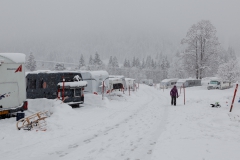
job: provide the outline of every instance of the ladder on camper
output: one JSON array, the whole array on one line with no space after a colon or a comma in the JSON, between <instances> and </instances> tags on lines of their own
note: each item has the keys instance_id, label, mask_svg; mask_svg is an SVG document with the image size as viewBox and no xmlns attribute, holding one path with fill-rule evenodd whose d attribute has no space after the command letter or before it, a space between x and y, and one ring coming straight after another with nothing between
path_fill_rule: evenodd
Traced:
<instances>
[{"instance_id":1,"label":"ladder on camper","mask_svg":"<svg viewBox=\"0 0 240 160\"><path fill-rule=\"evenodd\" d=\"M42 111L35 113L27 117L23 118L18 121L17 122L16 126L18 130L22 129L27 130L32 130L34 126L35 127L36 127L43 131L47 130L46 129L46 126L47 124L45 120L48 116L47 117L48 111L40 112Z\"/></svg>"}]
</instances>

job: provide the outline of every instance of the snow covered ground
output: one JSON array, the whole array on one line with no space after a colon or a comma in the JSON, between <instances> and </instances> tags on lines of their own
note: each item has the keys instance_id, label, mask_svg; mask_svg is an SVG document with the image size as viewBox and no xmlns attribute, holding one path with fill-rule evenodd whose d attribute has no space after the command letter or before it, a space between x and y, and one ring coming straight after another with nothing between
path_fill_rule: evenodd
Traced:
<instances>
[{"instance_id":1,"label":"snow covered ground","mask_svg":"<svg viewBox=\"0 0 240 160\"><path fill-rule=\"evenodd\" d=\"M28 115L40 110L48 110L53 113L47 120L47 131L40 131L36 128L31 131L21 130L16 130L16 122L15 118L6 119L0 120L0 155L1 159L14 160L53 160L57 159L70 160L179 160L240 160L240 154L239 150L240 142L240 103L237 102L240 96L240 91L237 95L232 113L229 113L230 105L235 87L227 90L207 90L206 86L186 88L186 106L183 102L183 93L177 100L177 106L171 106L170 103L169 89L163 91L146 85L140 85L140 89L136 92L131 92L130 97L127 93L123 94L119 92L111 96L105 97L103 101L101 95L85 95L85 102L84 107L73 109L67 105L55 100L40 99L36 100L29 100L29 111L25 112ZM210 103L220 102L222 108L211 108Z\"/></svg>"}]
</instances>

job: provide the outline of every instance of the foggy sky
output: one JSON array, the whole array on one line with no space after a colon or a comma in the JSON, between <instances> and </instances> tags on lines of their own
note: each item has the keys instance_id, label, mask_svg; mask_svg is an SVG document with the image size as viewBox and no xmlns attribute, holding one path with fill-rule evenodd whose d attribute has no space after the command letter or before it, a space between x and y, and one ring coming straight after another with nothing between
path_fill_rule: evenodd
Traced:
<instances>
[{"instance_id":1,"label":"foggy sky","mask_svg":"<svg viewBox=\"0 0 240 160\"><path fill-rule=\"evenodd\" d=\"M145 37L156 35L174 44L176 49L180 44L180 40L185 37L188 30L192 25L202 20L209 20L216 27L218 36L221 43L224 47L233 46L236 51L240 52L240 12L239 8L240 4L240 0L63 0L0 0L0 52L27 52L31 51L42 52L48 52L48 49L56 50L60 46L69 47L75 44L75 46L89 43L93 46L106 45L106 43L118 43L119 39L125 40L132 39L137 39L142 36ZM129 46L122 46L126 52ZM116 52L117 48L112 47L113 52Z\"/></svg>"}]
</instances>

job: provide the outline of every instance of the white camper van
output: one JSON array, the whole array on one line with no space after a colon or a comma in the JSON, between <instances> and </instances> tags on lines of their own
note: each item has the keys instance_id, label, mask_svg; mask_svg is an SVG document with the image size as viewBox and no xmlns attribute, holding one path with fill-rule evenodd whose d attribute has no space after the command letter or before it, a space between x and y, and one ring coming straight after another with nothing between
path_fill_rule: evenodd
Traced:
<instances>
[{"instance_id":1,"label":"white camper van","mask_svg":"<svg viewBox=\"0 0 240 160\"><path fill-rule=\"evenodd\" d=\"M126 92L127 88L126 81L125 82L125 77L121 75L110 75L109 78L109 84L110 90L117 89L124 89Z\"/></svg>"},{"instance_id":2,"label":"white camper van","mask_svg":"<svg viewBox=\"0 0 240 160\"><path fill-rule=\"evenodd\" d=\"M80 72L82 76L83 81L87 81L88 84L86 88L85 86L84 92L87 93L101 93L102 91L102 86L103 88L102 84L103 84L102 82L104 81L104 91L108 90L109 88L109 75L107 71L80 71Z\"/></svg>"},{"instance_id":3,"label":"white camper van","mask_svg":"<svg viewBox=\"0 0 240 160\"><path fill-rule=\"evenodd\" d=\"M208 88L208 90L213 89L224 89L231 88L232 87L231 82L224 81L221 79L211 79L209 83L208 84L207 90Z\"/></svg>"},{"instance_id":4,"label":"white camper van","mask_svg":"<svg viewBox=\"0 0 240 160\"><path fill-rule=\"evenodd\" d=\"M25 71L25 54L19 53L0 53L0 116L5 116L15 112L20 111L27 110L28 106L27 107L28 104L26 100L26 92Z\"/></svg>"},{"instance_id":5,"label":"white camper van","mask_svg":"<svg viewBox=\"0 0 240 160\"><path fill-rule=\"evenodd\" d=\"M176 84L176 85L178 88L183 87L184 84L184 87L188 87L201 86L201 80L199 79L195 79L190 78L186 79L179 79Z\"/></svg>"},{"instance_id":6,"label":"white camper van","mask_svg":"<svg viewBox=\"0 0 240 160\"><path fill-rule=\"evenodd\" d=\"M135 91L136 86L136 82L135 79L129 78L125 78L127 89L129 89L129 86L131 90Z\"/></svg>"},{"instance_id":7,"label":"white camper van","mask_svg":"<svg viewBox=\"0 0 240 160\"><path fill-rule=\"evenodd\" d=\"M174 79L166 79L162 80L160 84L160 88L162 89L166 88L164 89L171 88L175 85L176 85L176 84L178 80L177 78L172 78Z\"/></svg>"}]
</instances>

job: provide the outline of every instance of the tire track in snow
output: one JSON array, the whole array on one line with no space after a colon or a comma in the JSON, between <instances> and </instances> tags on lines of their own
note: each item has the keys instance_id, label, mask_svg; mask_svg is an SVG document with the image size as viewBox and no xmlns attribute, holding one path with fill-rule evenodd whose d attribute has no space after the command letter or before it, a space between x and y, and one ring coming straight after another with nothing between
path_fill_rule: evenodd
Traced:
<instances>
[{"instance_id":1,"label":"tire track in snow","mask_svg":"<svg viewBox=\"0 0 240 160\"><path fill-rule=\"evenodd\" d=\"M115 126L110 127L103 131L103 133L97 134L79 143L76 143L70 146L78 146L76 147L70 148L60 155L60 157L64 157L67 159L74 159L77 155L77 153L81 153L81 159L100 159L100 157L103 159L109 159L106 157L110 157L116 159L126 159L130 160L133 159L137 159L142 160L151 158L151 154L153 150L157 140L161 133L164 129L165 121L167 114L165 114L166 110L166 107L163 108L158 106L159 102L155 99L159 96L153 95L149 101L144 104L121 122L114 125ZM122 149L119 150L120 145ZM115 148L118 148L116 151ZM152 94L151 92L148 94Z\"/></svg>"}]
</instances>

